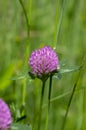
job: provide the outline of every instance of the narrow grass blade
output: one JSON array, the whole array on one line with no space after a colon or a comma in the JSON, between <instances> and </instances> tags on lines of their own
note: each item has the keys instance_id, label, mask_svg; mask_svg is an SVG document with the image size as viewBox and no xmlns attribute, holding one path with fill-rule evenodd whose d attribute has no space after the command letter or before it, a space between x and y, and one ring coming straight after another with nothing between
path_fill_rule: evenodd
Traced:
<instances>
[{"instance_id":1,"label":"narrow grass blade","mask_svg":"<svg viewBox=\"0 0 86 130\"><path fill-rule=\"evenodd\" d=\"M82 68L85 62L86 58L86 56L85 56L81 64L81 70L80 70L78 75L77 78L77 79L74 85L71 96L70 97L67 107L67 108L63 122L61 130L64 130L66 122L67 117L71 103L76 89L78 82L82 72Z\"/></svg>"},{"instance_id":2,"label":"narrow grass blade","mask_svg":"<svg viewBox=\"0 0 86 130\"><path fill-rule=\"evenodd\" d=\"M22 0L19 0L20 3L23 10L26 21L27 27L28 36L29 36L30 30L29 20L27 14L27 12L25 8L24 4Z\"/></svg>"}]
</instances>

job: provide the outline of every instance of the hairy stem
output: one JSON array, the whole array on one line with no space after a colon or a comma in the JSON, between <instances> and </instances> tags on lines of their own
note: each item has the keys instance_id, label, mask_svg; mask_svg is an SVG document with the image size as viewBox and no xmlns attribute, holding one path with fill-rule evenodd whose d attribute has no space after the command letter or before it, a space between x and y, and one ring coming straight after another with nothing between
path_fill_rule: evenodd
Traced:
<instances>
[{"instance_id":1,"label":"hairy stem","mask_svg":"<svg viewBox=\"0 0 86 130\"><path fill-rule=\"evenodd\" d=\"M39 113L38 126L38 130L40 130L41 123L42 111L42 107L44 94L45 82L46 81L42 81L42 89L41 93L40 106Z\"/></svg>"},{"instance_id":2,"label":"hairy stem","mask_svg":"<svg viewBox=\"0 0 86 130\"><path fill-rule=\"evenodd\" d=\"M48 128L48 119L49 115L50 103L51 94L52 82L52 73L50 76L49 87L48 100L48 106L46 118L46 123L45 130L49 129Z\"/></svg>"}]
</instances>

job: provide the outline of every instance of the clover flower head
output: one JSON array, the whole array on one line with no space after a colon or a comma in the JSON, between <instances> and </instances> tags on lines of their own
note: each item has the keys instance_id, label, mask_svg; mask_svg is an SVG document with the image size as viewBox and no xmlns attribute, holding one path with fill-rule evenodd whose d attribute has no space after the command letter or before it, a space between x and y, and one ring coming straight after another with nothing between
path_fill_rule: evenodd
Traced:
<instances>
[{"instance_id":1,"label":"clover flower head","mask_svg":"<svg viewBox=\"0 0 86 130\"><path fill-rule=\"evenodd\" d=\"M44 75L48 75L52 72L57 70L59 65L59 62L58 57L54 50L49 46L44 46L43 48L33 51L29 59L29 62L28 62L32 70L32 73L38 76L38 77L42 77Z\"/></svg>"},{"instance_id":2,"label":"clover flower head","mask_svg":"<svg viewBox=\"0 0 86 130\"><path fill-rule=\"evenodd\" d=\"M11 113L9 108L7 104L1 99L0 100L0 130L7 130L7 128L10 128L12 122Z\"/></svg>"}]
</instances>

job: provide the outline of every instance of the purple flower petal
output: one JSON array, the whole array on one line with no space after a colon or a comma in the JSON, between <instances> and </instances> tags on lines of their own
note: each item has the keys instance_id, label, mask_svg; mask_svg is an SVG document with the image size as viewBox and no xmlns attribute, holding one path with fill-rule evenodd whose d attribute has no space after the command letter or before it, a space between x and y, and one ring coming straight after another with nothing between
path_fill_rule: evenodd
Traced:
<instances>
[{"instance_id":1,"label":"purple flower petal","mask_svg":"<svg viewBox=\"0 0 86 130\"><path fill-rule=\"evenodd\" d=\"M28 62L32 70L32 73L40 77L42 77L43 74L47 75L48 74L58 69L59 63L58 57L54 50L50 47L48 46L46 46L42 48L37 50L33 51L29 59L29 62Z\"/></svg>"}]
</instances>

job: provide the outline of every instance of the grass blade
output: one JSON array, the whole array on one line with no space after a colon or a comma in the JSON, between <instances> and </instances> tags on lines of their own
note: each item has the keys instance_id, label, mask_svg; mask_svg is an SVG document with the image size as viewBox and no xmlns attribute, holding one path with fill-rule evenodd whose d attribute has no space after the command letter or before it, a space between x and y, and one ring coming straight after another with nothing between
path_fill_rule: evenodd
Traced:
<instances>
[{"instance_id":1,"label":"grass blade","mask_svg":"<svg viewBox=\"0 0 86 130\"><path fill-rule=\"evenodd\" d=\"M66 122L67 117L71 103L76 89L80 76L81 76L82 68L85 62L86 58L86 56L85 56L81 64L81 70L80 70L78 75L77 78L77 79L74 85L71 96L70 97L67 107L67 108L64 118L61 130L64 130Z\"/></svg>"}]
</instances>

